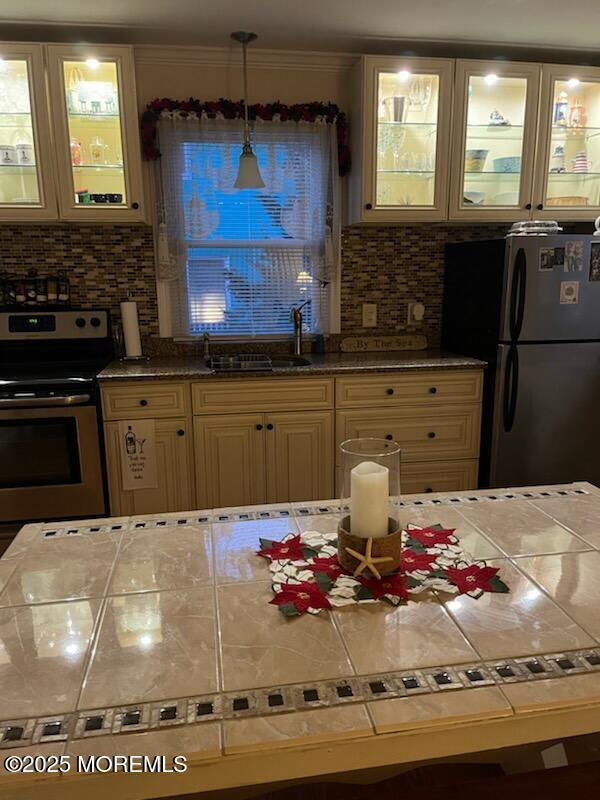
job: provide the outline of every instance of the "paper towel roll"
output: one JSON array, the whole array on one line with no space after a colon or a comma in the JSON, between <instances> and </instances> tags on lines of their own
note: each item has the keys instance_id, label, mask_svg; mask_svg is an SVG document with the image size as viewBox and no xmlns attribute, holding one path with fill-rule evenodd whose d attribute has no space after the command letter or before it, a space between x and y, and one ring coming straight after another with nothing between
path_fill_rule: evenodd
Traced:
<instances>
[{"instance_id":1,"label":"paper towel roll","mask_svg":"<svg viewBox=\"0 0 600 800\"><path fill-rule=\"evenodd\" d=\"M142 351L136 302L132 301L120 302L121 316L126 357L141 357Z\"/></svg>"}]
</instances>

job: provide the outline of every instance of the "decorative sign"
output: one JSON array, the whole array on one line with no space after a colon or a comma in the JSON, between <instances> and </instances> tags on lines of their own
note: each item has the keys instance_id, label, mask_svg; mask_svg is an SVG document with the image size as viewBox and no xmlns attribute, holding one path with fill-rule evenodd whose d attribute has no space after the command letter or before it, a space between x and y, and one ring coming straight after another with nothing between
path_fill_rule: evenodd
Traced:
<instances>
[{"instance_id":1,"label":"decorative sign","mask_svg":"<svg viewBox=\"0 0 600 800\"><path fill-rule=\"evenodd\" d=\"M579 281L562 281L560 285L560 304L578 304L579 300Z\"/></svg>"},{"instance_id":2,"label":"decorative sign","mask_svg":"<svg viewBox=\"0 0 600 800\"><path fill-rule=\"evenodd\" d=\"M154 420L119 421L119 445L121 456L122 488L127 491L132 490L158 488L155 442L155 425Z\"/></svg>"},{"instance_id":3,"label":"decorative sign","mask_svg":"<svg viewBox=\"0 0 600 800\"><path fill-rule=\"evenodd\" d=\"M386 351L413 350L423 350L427 348L427 339L425 335L413 335L384 336L380 337L347 337L342 340L340 347L342 352L363 352Z\"/></svg>"}]
</instances>

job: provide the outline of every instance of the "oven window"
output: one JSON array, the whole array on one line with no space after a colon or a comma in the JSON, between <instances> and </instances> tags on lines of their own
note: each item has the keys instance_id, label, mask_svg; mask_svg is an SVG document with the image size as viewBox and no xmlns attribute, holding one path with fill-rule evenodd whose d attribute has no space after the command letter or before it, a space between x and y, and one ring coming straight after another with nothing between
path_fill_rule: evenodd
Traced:
<instances>
[{"instance_id":1,"label":"oven window","mask_svg":"<svg viewBox=\"0 0 600 800\"><path fill-rule=\"evenodd\" d=\"M0 421L0 488L9 488L74 484L81 482L81 469L78 444L76 419L72 417L59 418L55 417L49 419L20 419Z\"/></svg>"}]
</instances>

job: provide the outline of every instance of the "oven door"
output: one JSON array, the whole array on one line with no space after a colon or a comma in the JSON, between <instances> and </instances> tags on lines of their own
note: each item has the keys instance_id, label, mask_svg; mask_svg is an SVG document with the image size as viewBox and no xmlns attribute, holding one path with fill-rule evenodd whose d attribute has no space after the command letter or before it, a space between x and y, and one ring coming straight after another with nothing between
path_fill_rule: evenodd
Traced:
<instances>
[{"instance_id":1,"label":"oven door","mask_svg":"<svg viewBox=\"0 0 600 800\"><path fill-rule=\"evenodd\" d=\"M83 517L97 516L106 513L96 410L94 406L29 408L12 408L3 410L0 402L0 522Z\"/></svg>"}]
</instances>

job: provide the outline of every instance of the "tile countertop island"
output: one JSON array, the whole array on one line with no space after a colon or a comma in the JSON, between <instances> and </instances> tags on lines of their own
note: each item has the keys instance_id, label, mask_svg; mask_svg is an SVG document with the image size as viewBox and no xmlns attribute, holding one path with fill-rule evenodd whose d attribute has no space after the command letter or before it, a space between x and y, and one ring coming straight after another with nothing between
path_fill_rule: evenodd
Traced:
<instances>
[{"instance_id":1,"label":"tile countertop island","mask_svg":"<svg viewBox=\"0 0 600 800\"><path fill-rule=\"evenodd\" d=\"M305 366L275 367L269 371L256 371L246 370L228 373L217 373L206 366L202 357L158 357L143 361L113 361L98 376L100 381L134 380L222 378L259 377L300 375L305 377L354 373L425 369L454 369L481 368L486 366L486 362L466 356L452 354L437 350L408 350L395 352L382 352L309 354L305 356L311 363ZM286 358L286 354L278 354L275 358Z\"/></svg>"},{"instance_id":2,"label":"tile countertop island","mask_svg":"<svg viewBox=\"0 0 600 800\"><path fill-rule=\"evenodd\" d=\"M74 771L75 756L185 754L189 770L178 774L86 774L10 775L0 766L0 791L8 798L153 797L201 792L451 756L594 732L600 727L600 490L584 483L565 486L404 497L407 522L450 526L472 555L498 567L511 593L453 597L432 594L396 608L378 603L286 619L270 601L269 563L255 555L259 536L280 540L288 532L337 530L336 502L197 511L181 514L26 525L0 561L0 762L10 755L68 755ZM433 680L442 670L453 676L451 686ZM374 687L383 680L388 689L382 696Z\"/></svg>"}]
</instances>

